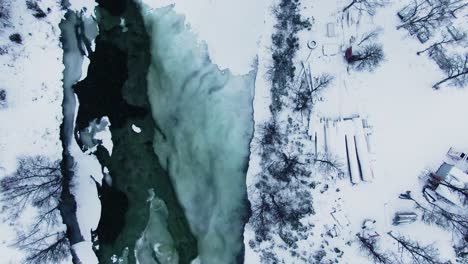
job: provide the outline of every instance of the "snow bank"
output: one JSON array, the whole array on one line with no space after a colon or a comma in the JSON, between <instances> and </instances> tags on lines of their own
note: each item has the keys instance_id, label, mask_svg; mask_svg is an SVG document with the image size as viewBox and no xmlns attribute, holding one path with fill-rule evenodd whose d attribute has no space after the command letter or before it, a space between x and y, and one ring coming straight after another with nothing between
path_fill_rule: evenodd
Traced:
<instances>
[{"instance_id":1,"label":"snow bank","mask_svg":"<svg viewBox=\"0 0 468 264\"><path fill-rule=\"evenodd\" d=\"M99 222L101 210L101 204L97 194L96 182L100 185L103 178L103 176L100 163L94 155L87 155L80 150L75 141L70 147L70 151L76 162L74 169L75 174L73 179L72 192L75 197L77 204L77 209L76 214L83 238L87 241L91 241L91 231L96 229Z\"/></svg>"},{"instance_id":2,"label":"snow bank","mask_svg":"<svg viewBox=\"0 0 468 264\"><path fill-rule=\"evenodd\" d=\"M89 122L89 126L84 129L80 132L80 140L82 144L84 144L87 149L86 153L91 153L95 151L98 145L102 145L109 153L109 155L112 155L113 148L112 135L110 129L111 124L108 117L106 116L99 119L94 119L93 121Z\"/></svg>"},{"instance_id":3,"label":"snow bank","mask_svg":"<svg viewBox=\"0 0 468 264\"><path fill-rule=\"evenodd\" d=\"M259 40L257 56L258 62L257 75L255 81L255 88L253 105L254 107L254 124L255 128L254 135L258 132L258 126L266 121L271 117L271 113L268 107L271 101L270 88L270 81L267 79L269 68L271 64L271 55L269 47L271 46L271 38L274 27L275 21L273 17L269 12L272 7L270 2L269 5L265 7L265 14L264 19L265 23L263 32ZM255 153L258 149L255 144L255 140L252 140L250 145L251 151L249 159L249 166L246 178L246 182L249 200L251 199L252 193L250 186L252 186L256 181L255 176L261 171L260 162L260 156ZM249 245L249 241L255 236L248 223L244 229L245 263L260 263L259 256L252 249Z\"/></svg>"},{"instance_id":4,"label":"snow bank","mask_svg":"<svg viewBox=\"0 0 468 264\"><path fill-rule=\"evenodd\" d=\"M88 241L82 241L84 242L77 243L71 246L74 253L78 256L81 263L92 264L97 264L99 263L92 249L92 242Z\"/></svg>"},{"instance_id":5,"label":"snow bank","mask_svg":"<svg viewBox=\"0 0 468 264\"><path fill-rule=\"evenodd\" d=\"M96 256L92 249L91 231L96 230L100 219L101 206L97 191L96 184L101 184L103 177L100 164L95 156L86 154L81 150L76 141L74 135L76 117L79 104L76 96L73 90L72 86L86 77L89 59L84 56L78 48L83 46L82 39L77 38L75 31L76 27L83 23L85 37L92 39L97 35L96 26L92 18L96 4L91 1L71 1L70 10L65 19L61 24L61 28L64 40L64 57L63 62L65 66L63 73L63 90L64 94L63 109L64 115L63 132L64 144L68 149L69 154L75 163L71 185L71 192L74 196L77 205L76 214L79 230L84 240L71 246L78 259L85 263L98 263ZM93 122L88 129L86 135L88 139L88 147L93 147L95 139L100 139L109 152L112 152L112 143L109 128L110 123L108 118L103 118L98 122Z\"/></svg>"}]
</instances>

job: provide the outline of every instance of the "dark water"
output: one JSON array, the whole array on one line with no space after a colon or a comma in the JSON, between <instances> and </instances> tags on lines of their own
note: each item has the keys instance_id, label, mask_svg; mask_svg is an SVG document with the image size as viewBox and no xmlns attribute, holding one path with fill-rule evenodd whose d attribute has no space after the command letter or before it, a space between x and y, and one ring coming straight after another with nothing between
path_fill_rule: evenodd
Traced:
<instances>
[{"instance_id":1,"label":"dark water","mask_svg":"<svg viewBox=\"0 0 468 264\"><path fill-rule=\"evenodd\" d=\"M126 247L130 250L129 263L135 263L133 252L136 240L140 237L148 221L148 189L153 188L155 192L166 203L169 212L168 221L168 228L175 242L181 263L188 263L197 256L197 243L189 228L185 215L178 201L168 174L161 167L152 147L153 143L154 123L149 110L146 79L150 58L148 37L144 29L143 22L133 1L105 1L99 0L98 21L100 33L96 40L96 51L90 56L91 62L86 79L74 86L80 102L76 126L78 131L86 127L91 120L107 115L111 123L110 129L114 146L112 156L101 146L96 153L102 165L107 167L112 178L111 186L104 183L100 190L102 208L102 216L96 233L98 238L99 248L97 253L100 263L109 263L112 255L120 256ZM129 31L123 32L119 25L120 17L124 17ZM131 130L132 123L143 129L138 135Z\"/></svg>"}]
</instances>

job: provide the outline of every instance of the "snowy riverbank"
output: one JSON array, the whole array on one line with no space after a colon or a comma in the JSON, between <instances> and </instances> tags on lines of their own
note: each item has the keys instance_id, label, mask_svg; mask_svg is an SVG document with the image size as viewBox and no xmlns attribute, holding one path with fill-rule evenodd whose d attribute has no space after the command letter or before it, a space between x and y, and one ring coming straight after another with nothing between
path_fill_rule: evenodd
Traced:
<instances>
[{"instance_id":1,"label":"snowy riverbank","mask_svg":"<svg viewBox=\"0 0 468 264\"><path fill-rule=\"evenodd\" d=\"M5 104L0 107L0 177L2 178L16 170L18 156L43 155L53 160L61 159L60 125L62 121L61 107L62 97L62 71L64 67L62 63L62 56L63 52L60 46L60 33L59 24L63 14L61 6L54 1L45 0L40 2L40 7L44 10L48 10L46 17L38 18L34 16L34 11L29 9L24 2L8 1L2 1L0 24L0 48L1 52L0 59L0 88L6 92ZM8 246L17 238L14 231L28 225L28 219L16 219L11 226L4 218L8 216L1 214L2 220L0 226L1 239L0 244L0 254L2 258L2 263L19 263L24 253ZM9 37L14 34L19 34L21 40L20 43L11 41Z\"/></svg>"}]
</instances>

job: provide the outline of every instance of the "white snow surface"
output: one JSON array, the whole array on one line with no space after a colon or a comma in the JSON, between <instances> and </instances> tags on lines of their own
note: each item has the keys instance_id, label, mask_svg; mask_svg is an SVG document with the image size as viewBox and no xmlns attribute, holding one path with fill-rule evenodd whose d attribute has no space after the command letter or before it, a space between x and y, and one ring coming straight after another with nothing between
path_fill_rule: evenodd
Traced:
<instances>
[{"instance_id":1,"label":"white snow surface","mask_svg":"<svg viewBox=\"0 0 468 264\"><path fill-rule=\"evenodd\" d=\"M138 134L142 132L140 131L142 131L140 127L139 127L134 124L133 123L131 127L134 132Z\"/></svg>"},{"instance_id":2,"label":"white snow surface","mask_svg":"<svg viewBox=\"0 0 468 264\"><path fill-rule=\"evenodd\" d=\"M199 41L203 41L207 43L210 58L219 68L223 70L228 68L233 74L245 74L252 70L255 58L258 52L258 45L260 37L264 29L264 18L269 12L269 1L265 0L249 1L251 0L239 0L235 1L227 0L203 0L197 1L175 0L143 0L146 4L153 8L158 8L170 5L173 5L176 12L185 16L187 22L198 36Z\"/></svg>"},{"instance_id":3,"label":"white snow surface","mask_svg":"<svg viewBox=\"0 0 468 264\"><path fill-rule=\"evenodd\" d=\"M101 204L98 195L95 181L100 184L101 184L103 177L100 164L96 157L92 154L88 155L82 152L76 142L73 140L71 148L71 154L77 161L74 169L75 177L73 183L72 193L75 197L77 204L77 208L76 215L81 232L84 239L89 242L91 241L91 231L96 229L99 222L101 210ZM86 259L90 258L87 255Z\"/></svg>"},{"instance_id":4,"label":"white snow surface","mask_svg":"<svg viewBox=\"0 0 468 264\"><path fill-rule=\"evenodd\" d=\"M62 159L62 148L60 140L60 125L62 121L62 110L61 106L63 97L62 74L64 67L62 63L63 52L61 48L59 23L65 14L58 2L50 0L43 0L39 4L43 10L51 9L45 18L38 19L34 17L23 2L13 2L7 6L7 1L1 3L10 8L10 18L6 26L1 29L0 47L7 49L7 53L0 56L1 70L0 78L1 88L6 90L7 96L6 107L0 109L0 178L15 171L17 157L24 155L43 155L53 160ZM84 155L77 168L77 174L85 175L75 183L76 188L72 191L76 196L78 204L77 214L81 230L88 230L95 229L99 220L100 210L100 203L98 199L95 184L89 176L93 175L96 180L100 181L102 177L93 157L85 155L76 147L78 152ZM15 236L14 229L3 221L0 225L1 240L0 247L1 263L20 263L24 253L8 246L13 243ZM91 233L84 231L83 235L87 241L77 244L73 248L84 263L98 263L91 247ZM87 10L87 15L92 13L96 4L91 0L86 2L82 1L72 1L72 9L79 10L86 4ZM7 37L14 33L19 33L22 37L22 44L13 43ZM83 63L83 70L84 75L89 63ZM63 263L71 263L70 258ZM24 217L31 218L32 213ZM22 228L17 222L16 228Z\"/></svg>"},{"instance_id":5,"label":"white snow surface","mask_svg":"<svg viewBox=\"0 0 468 264\"><path fill-rule=\"evenodd\" d=\"M89 16L94 15L94 10L97 5L97 4L95 0L69 0L67 1L71 4L70 5L69 9L74 11L83 12L85 16Z\"/></svg>"},{"instance_id":6,"label":"white snow surface","mask_svg":"<svg viewBox=\"0 0 468 264\"><path fill-rule=\"evenodd\" d=\"M448 87L438 91L431 89L432 84L444 77L433 61L423 55L417 56L415 52L423 47L415 38L407 36L407 32L403 30L396 31L397 19L396 12L405 4L404 0L378 10L374 19L363 17L360 24L344 30L334 41L341 44L347 41L351 35L360 35L379 26L384 28L379 41L383 44L386 58L382 66L372 73L356 72L351 69L349 75L346 71L346 65L342 55L331 57L320 56L315 49L310 60L313 71L330 73L337 78L324 96L324 101L317 104L317 114L332 117L341 117L354 113L368 116L374 129L374 147L382 174L375 177L385 182L385 192L394 193L411 186L411 180L416 180L419 172L428 166L436 170L450 147L455 146L465 150L468 146L468 136L465 132L468 126L464 121L464 106L468 100L468 90ZM303 38L313 38L319 44L330 40L320 34L325 32L325 23L338 16L336 11L341 7L332 1L315 1L315 8L307 8L304 12L312 12L316 22L313 32ZM323 11L327 6L331 7L328 13ZM330 12L335 15L330 17Z\"/></svg>"},{"instance_id":7,"label":"white snow surface","mask_svg":"<svg viewBox=\"0 0 468 264\"><path fill-rule=\"evenodd\" d=\"M351 11L351 26L345 23L341 9L350 2L342 0L317 0L313 1L301 1L303 18L315 18L311 31L304 31L299 34L301 48L296 57L298 72L302 61L310 63L312 74L329 73L335 77L334 82L322 96L323 102L316 103L313 120L323 117L330 118L341 118L356 114L368 119L373 127L372 148L376 161L373 181L352 185L349 178L334 182L320 181L329 184L329 191L322 193L312 190L316 215L307 220L315 224L314 236L300 246L312 254L324 239L320 236L337 224L329 213L336 212L337 218L343 226L337 239L328 239L330 249L337 247L345 252L339 263L373 263L360 252L356 242L346 246L347 241L354 241L364 219L376 219L375 230L381 237L382 248L397 251L397 245L387 235L388 231L405 235L426 244L435 243L442 259L454 259L454 253L451 247L451 233L434 226L427 226L419 221L405 226L392 226L392 219L396 211L416 211L411 203L397 198L400 193L409 190L420 200L422 184L417 178L425 168L436 170L443 160L450 147L468 150L468 140L465 105L468 100L468 90L449 87L436 91L431 88L434 83L443 78L443 74L432 60L424 55L417 56L415 52L428 46L419 43L417 39L409 36L405 30L395 30L399 22L396 14L409 0L392 1L389 5L378 10L374 17L363 15L357 24L356 10ZM344 58L344 50L348 47L350 36L358 37L378 27L383 29L378 40L383 46L386 59L380 67L370 73L347 70L347 64ZM264 75L271 60L271 54L268 49L271 41L266 30L262 39L259 55L259 73L257 77L254 109L256 127L269 118L270 86ZM254 237L248 225L245 232L246 263L260 263L258 256L247 244ZM255 182L255 175L260 171L257 151L253 149L248 173L247 186ZM335 24L336 37L327 37L326 25L331 22ZM285 254L278 252L286 263L301 263ZM318 47L311 52L305 44L313 39ZM271 30L275 20L270 14L266 28ZM338 53L334 56L327 52L332 47L337 47Z\"/></svg>"},{"instance_id":8,"label":"white snow surface","mask_svg":"<svg viewBox=\"0 0 468 264\"><path fill-rule=\"evenodd\" d=\"M270 14L265 16L265 24L264 31L260 38L258 54L257 53L258 63L257 74L255 82L255 92L253 105L254 107L254 126L255 124L254 138L255 140L258 126L266 121L271 117L271 113L268 107L271 101L270 88L270 83L267 79L268 66L272 63L271 54L269 48L271 45L271 36L273 33L273 27L275 23L274 17ZM258 154L258 149L255 148L252 140L251 145L251 152L248 171L247 173L246 180L247 189L250 197L249 187L255 183L255 176L261 171L261 167L259 166L261 158ZM247 224L244 230L245 259L245 263L261 263L258 254L253 251L249 244L249 240L254 238L253 232ZM268 6L267 9L270 10L273 6Z\"/></svg>"},{"instance_id":9,"label":"white snow surface","mask_svg":"<svg viewBox=\"0 0 468 264\"><path fill-rule=\"evenodd\" d=\"M109 155L112 155L113 147L112 137L110 129L111 124L109 118L105 116L99 119L97 118L90 122L87 128L83 129L80 134L80 141L85 144L88 149L84 152L89 153L94 153L97 149L98 145L102 145L109 153Z\"/></svg>"},{"instance_id":10,"label":"white snow surface","mask_svg":"<svg viewBox=\"0 0 468 264\"><path fill-rule=\"evenodd\" d=\"M6 107L0 108L0 178L5 176L15 171L17 157L24 155L44 155L52 160L61 159L62 149L59 134L59 128L62 118L61 104L62 100L62 52L59 39L60 33L58 25L64 14L56 0L44 0L39 3L40 7L44 9L50 8L51 12L44 18L38 19L33 16L31 10L27 9L25 2L11 1L2 1L2 2L2 7L9 11L9 18L0 30L0 47L7 52L0 56L0 88L6 90L7 96ZM21 229L19 218L14 228L4 221L0 221L0 249L1 263L20 263L24 253L9 246L15 239L15 228ZM19 33L22 37L22 44L17 44L10 41L8 36L14 33ZM0 213L2 220L5 216Z\"/></svg>"},{"instance_id":11,"label":"white snow surface","mask_svg":"<svg viewBox=\"0 0 468 264\"><path fill-rule=\"evenodd\" d=\"M101 165L94 154L82 151L79 147L74 136L69 147L71 156L75 159L74 176L71 191L75 198L77 204L76 215L79 227L84 241L74 245L72 247L78 258L84 263L97 264L98 260L92 248L92 244L91 231L96 230L99 223L101 211L101 205L97 191L96 184L102 184L103 174ZM93 134L94 138L102 140L102 145L112 154L113 144L109 127L111 125L107 117L102 117L99 122L95 121L94 124L90 124L91 129L94 125L97 131ZM72 1L71 10L78 12L83 11L83 15L88 19L94 15L94 9L97 4L92 1ZM87 69L89 65L89 59L84 57L80 68L82 69L80 78L76 81L86 79ZM76 122L79 105L78 97L75 95L76 104L74 117ZM75 67L80 65L69 65Z\"/></svg>"},{"instance_id":12,"label":"white snow surface","mask_svg":"<svg viewBox=\"0 0 468 264\"><path fill-rule=\"evenodd\" d=\"M84 264L84 263L89 264L97 264L99 263L92 249L92 242L87 241L83 241L75 244L72 247L72 249L80 259L80 261Z\"/></svg>"}]
</instances>

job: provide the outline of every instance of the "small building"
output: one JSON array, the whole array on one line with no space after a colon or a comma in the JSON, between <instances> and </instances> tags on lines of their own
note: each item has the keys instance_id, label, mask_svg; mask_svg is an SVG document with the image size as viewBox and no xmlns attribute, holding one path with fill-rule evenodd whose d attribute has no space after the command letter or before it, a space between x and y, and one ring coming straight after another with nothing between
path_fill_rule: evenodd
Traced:
<instances>
[{"instance_id":1,"label":"small building","mask_svg":"<svg viewBox=\"0 0 468 264\"><path fill-rule=\"evenodd\" d=\"M451 147L447 153L447 157L449 158L450 163L454 165L459 169L467 173L468 169L468 152Z\"/></svg>"},{"instance_id":2,"label":"small building","mask_svg":"<svg viewBox=\"0 0 468 264\"><path fill-rule=\"evenodd\" d=\"M426 3L430 6L441 5L445 5L447 4L447 0L425 0Z\"/></svg>"},{"instance_id":3,"label":"small building","mask_svg":"<svg viewBox=\"0 0 468 264\"><path fill-rule=\"evenodd\" d=\"M451 58L447 55L445 51L439 47L434 47L429 51L429 55L436 63L441 69L443 69L447 67L448 64L449 66L451 62Z\"/></svg>"},{"instance_id":4,"label":"small building","mask_svg":"<svg viewBox=\"0 0 468 264\"><path fill-rule=\"evenodd\" d=\"M326 28L327 33L327 37L331 38L336 36L335 29L335 24L333 23L327 23Z\"/></svg>"},{"instance_id":5,"label":"small building","mask_svg":"<svg viewBox=\"0 0 468 264\"><path fill-rule=\"evenodd\" d=\"M423 27L421 31L420 29L420 33L419 31L416 36L417 36L418 40L423 44L427 42L428 41L430 37L430 32L426 29L428 28Z\"/></svg>"},{"instance_id":6,"label":"small building","mask_svg":"<svg viewBox=\"0 0 468 264\"><path fill-rule=\"evenodd\" d=\"M454 205L462 206L461 202L457 195L448 187L445 185L451 185L458 188L467 188L465 187L468 183L468 174L458 168L454 165L444 162L435 173L432 173L428 182L428 186L432 189L436 197L433 195L431 195L433 199L437 198L441 198L446 201ZM445 184L440 184L443 182Z\"/></svg>"},{"instance_id":7,"label":"small building","mask_svg":"<svg viewBox=\"0 0 468 264\"><path fill-rule=\"evenodd\" d=\"M468 183L468 174L463 171L454 165L444 162L439 168L436 172L435 175L439 177L441 181L444 181L451 184L455 186L458 186L462 188L465 184L466 183Z\"/></svg>"},{"instance_id":8,"label":"small building","mask_svg":"<svg viewBox=\"0 0 468 264\"><path fill-rule=\"evenodd\" d=\"M412 17L415 15L416 11L416 7L415 7L414 3L412 3L406 6L397 13L398 16L402 22L406 22L407 21Z\"/></svg>"},{"instance_id":9,"label":"small building","mask_svg":"<svg viewBox=\"0 0 468 264\"><path fill-rule=\"evenodd\" d=\"M449 25L448 27L447 25L447 30L448 34L452 37L453 40L458 41L464 38L464 33L462 32L454 26L453 25Z\"/></svg>"},{"instance_id":10,"label":"small building","mask_svg":"<svg viewBox=\"0 0 468 264\"><path fill-rule=\"evenodd\" d=\"M425 26L420 26L408 25L404 28L408 30L409 34L414 36L415 35L418 40L422 43L424 43L428 41L431 36L431 31Z\"/></svg>"},{"instance_id":11,"label":"small building","mask_svg":"<svg viewBox=\"0 0 468 264\"><path fill-rule=\"evenodd\" d=\"M407 224L415 222L417 219L417 214L413 212L398 212L395 215L394 219L393 217L393 225Z\"/></svg>"}]
</instances>

